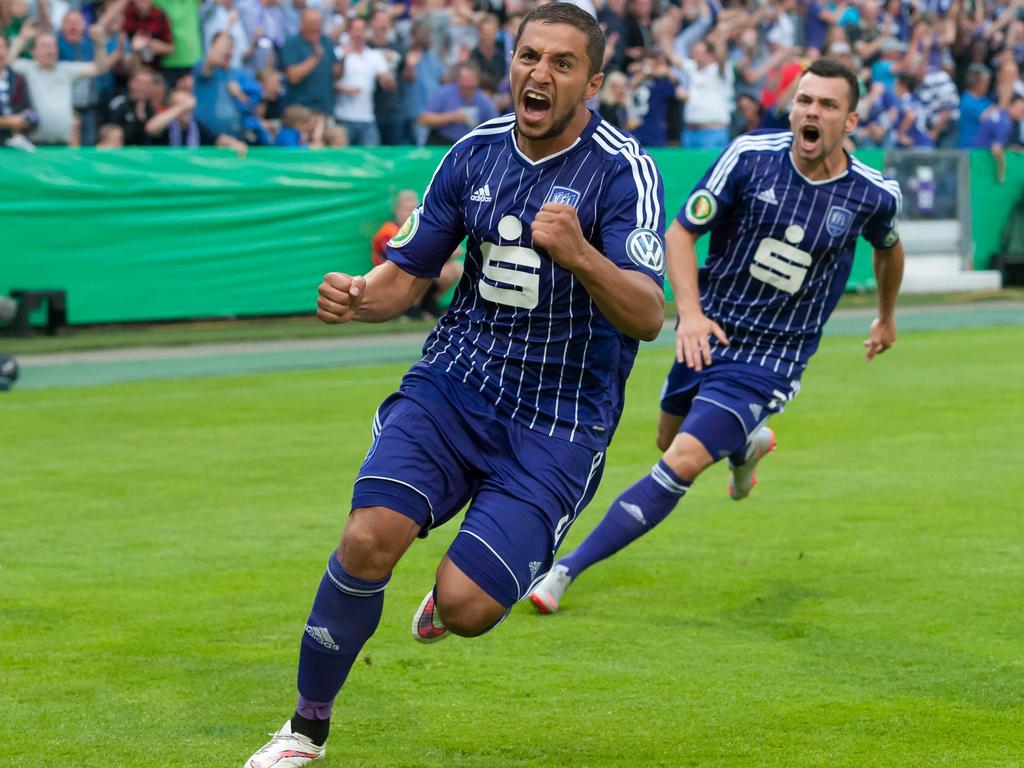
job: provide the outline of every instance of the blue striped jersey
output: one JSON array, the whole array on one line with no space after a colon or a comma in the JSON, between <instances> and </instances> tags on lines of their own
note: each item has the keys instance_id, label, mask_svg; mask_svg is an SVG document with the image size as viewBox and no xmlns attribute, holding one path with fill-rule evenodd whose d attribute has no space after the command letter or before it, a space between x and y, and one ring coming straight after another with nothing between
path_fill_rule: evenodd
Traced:
<instances>
[{"instance_id":1,"label":"blue striped jersey","mask_svg":"<svg viewBox=\"0 0 1024 768\"><path fill-rule=\"evenodd\" d=\"M406 376L448 376L487 395L500 417L601 451L610 439L622 410L624 385L637 352L638 342L622 334L602 313L579 280L532 243L531 222L545 202L567 203L575 208L586 240L619 268L643 272L661 286L664 268L663 186L655 164L634 140L593 115L586 128L571 147L533 163L516 146L513 114L486 122L454 145L439 164L421 204L389 243L386 257L409 274L435 277L456 246L466 237L465 271L449 309L426 340L422 357Z\"/></svg>"},{"instance_id":2,"label":"blue striped jersey","mask_svg":"<svg viewBox=\"0 0 1024 768\"><path fill-rule=\"evenodd\" d=\"M847 171L839 177L819 182L809 180L796 169L790 153L792 132L759 132L742 136L731 143L700 181L677 216L681 225L695 233L712 232L708 257L699 274L702 307L706 315L720 324L731 342L727 348L712 337L712 359L760 366L786 377L798 377L817 348L824 324L837 304L851 271L857 237L863 235L875 248L891 248L899 239L895 220L901 205L900 185L850 156Z\"/></svg>"}]
</instances>

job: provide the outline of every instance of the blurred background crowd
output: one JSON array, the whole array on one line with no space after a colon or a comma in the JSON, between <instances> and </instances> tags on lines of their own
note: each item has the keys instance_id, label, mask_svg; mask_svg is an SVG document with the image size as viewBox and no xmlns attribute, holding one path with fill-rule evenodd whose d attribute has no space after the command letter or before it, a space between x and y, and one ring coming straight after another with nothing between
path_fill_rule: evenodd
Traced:
<instances>
[{"instance_id":1,"label":"blurred background crowd","mask_svg":"<svg viewBox=\"0 0 1024 768\"><path fill-rule=\"evenodd\" d=\"M242 154L253 144L296 147L451 144L482 121L511 109L507 76L515 31L533 0L0 0L0 144L27 149L37 145L117 147L128 145L227 146ZM861 79L860 124L851 142L861 147L1019 147L1024 141L1024 0L750 0L572 0L598 18L606 32L605 83L592 108L648 146L724 147L731 137L761 127L784 127L795 82L809 61L825 54L849 63Z\"/></svg>"}]
</instances>

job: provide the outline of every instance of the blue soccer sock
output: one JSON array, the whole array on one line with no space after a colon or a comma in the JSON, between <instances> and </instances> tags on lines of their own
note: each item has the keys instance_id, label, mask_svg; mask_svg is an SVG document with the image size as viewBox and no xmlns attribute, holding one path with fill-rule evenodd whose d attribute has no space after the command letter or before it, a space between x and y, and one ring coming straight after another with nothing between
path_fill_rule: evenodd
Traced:
<instances>
[{"instance_id":1,"label":"blue soccer sock","mask_svg":"<svg viewBox=\"0 0 1024 768\"><path fill-rule=\"evenodd\" d=\"M604 517L597 526L573 552L557 562L567 568L571 576L576 577L585 569L617 552L650 530L667 517L690 487L690 483L679 478L664 461L659 461L649 474L625 490L612 504Z\"/></svg>"},{"instance_id":2,"label":"blue soccer sock","mask_svg":"<svg viewBox=\"0 0 1024 768\"><path fill-rule=\"evenodd\" d=\"M306 720L326 720L330 718L332 705L362 647L376 629L382 614L384 591L390 577L375 581L363 580L349 573L339 561L335 551L329 559L327 569L317 592L301 643L298 670L298 685L299 695L295 713Z\"/></svg>"}]
</instances>

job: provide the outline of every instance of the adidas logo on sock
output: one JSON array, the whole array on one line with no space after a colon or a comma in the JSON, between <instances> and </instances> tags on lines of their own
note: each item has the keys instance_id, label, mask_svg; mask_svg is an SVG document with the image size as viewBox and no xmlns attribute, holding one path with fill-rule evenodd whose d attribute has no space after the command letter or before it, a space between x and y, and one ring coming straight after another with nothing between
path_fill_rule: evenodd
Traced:
<instances>
[{"instance_id":1,"label":"adidas logo on sock","mask_svg":"<svg viewBox=\"0 0 1024 768\"><path fill-rule=\"evenodd\" d=\"M619 501L620 505L627 513L638 521L646 525L647 522L642 509L639 505L623 501Z\"/></svg>"},{"instance_id":2,"label":"adidas logo on sock","mask_svg":"<svg viewBox=\"0 0 1024 768\"><path fill-rule=\"evenodd\" d=\"M756 195L756 198L768 204L775 205L779 205L773 188L769 188L766 190L762 191Z\"/></svg>"},{"instance_id":3,"label":"adidas logo on sock","mask_svg":"<svg viewBox=\"0 0 1024 768\"><path fill-rule=\"evenodd\" d=\"M470 200L473 202L487 203L492 202L492 197L489 188L489 184L486 184L479 188L471 195Z\"/></svg>"},{"instance_id":4,"label":"adidas logo on sock","mask_svg":"<svg viewBox=\"0 0 1024 768\"><path fill-rule=\"evenodd\" d=\"M314 627L306 624L305 633L328 650L336 651L341 650L339 646L325 627Z\"/></svg>"}]
</instances>

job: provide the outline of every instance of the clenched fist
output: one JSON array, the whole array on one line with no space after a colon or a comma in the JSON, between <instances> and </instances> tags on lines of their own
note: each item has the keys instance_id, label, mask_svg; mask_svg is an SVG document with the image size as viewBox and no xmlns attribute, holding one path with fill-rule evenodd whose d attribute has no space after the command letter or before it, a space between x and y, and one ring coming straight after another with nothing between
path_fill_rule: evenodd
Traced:
<instances>
[{"instance_id":1,"label":"clenched fist","mask_svg":"<svg viewBox=\"0 0 1024 768\"><path fill-rule=\"evenodd\" d=\"M326 324L341 324L353 320L363 300L366 283L363 276L352 276L336 272L332 272L325 275L323 282L318 286L317 315Z\"/></svg>"},{"instance_id":2,"label":"clenched fist","mask_svg":"<svg viewBox=\"0 0 1024 768\"><path fill-rule=\"evenodd\" d=\"M588 244L582 233L576 210L573 206L555 203L547 203L538 211L531 225L533 244L544 249L556 263L571 271L582 265L586 258Z\"/></svg>"}]
</instances>

